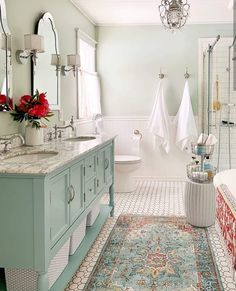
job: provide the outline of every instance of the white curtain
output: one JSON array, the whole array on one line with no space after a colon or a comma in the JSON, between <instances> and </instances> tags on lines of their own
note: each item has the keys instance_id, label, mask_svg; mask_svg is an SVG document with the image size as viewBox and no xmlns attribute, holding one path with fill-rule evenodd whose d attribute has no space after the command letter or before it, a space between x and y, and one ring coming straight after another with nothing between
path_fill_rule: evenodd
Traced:
<instances>
[{"instance_id":1,"label":"white curtain","mask_svg":"<svg viewBox=\"0 0 236 291\"><path fill-rule=\"evenodd\" d=\"M79 46L80 50L81 66L81 69L90 72L94 72L95 70L95 47L91 46L91 45L81 39L80 38L80 42Z\"/></svg>"},{"instance_id":2,"label":"white curtain","mask_svg":"<svg viewBox=\"0 0 236 291\"><path fill-rule=\"evenodd\" d=\"M81 39L79 45L80 49L81 68L78 80L79 82L79 116L82 118L92 117L95 114L101 114L100 93L100 83L98 75L95 71L95 48L86 42Z\"/></svg>"},{"instance_id":3,"label":"white curtain","mask_svg":"<svg viewBox=\"0 0 236 291\"><path fill-rule=\"evenodd\" d=\"M81 118L91 117L95 114L101 113L100 96L100 84L99 79L97 73L90 73L85 71L81 71L80 74L79 82L80 86L79 85L80 90L79 107L79 114Z\"/></svg>"}]
</instances>

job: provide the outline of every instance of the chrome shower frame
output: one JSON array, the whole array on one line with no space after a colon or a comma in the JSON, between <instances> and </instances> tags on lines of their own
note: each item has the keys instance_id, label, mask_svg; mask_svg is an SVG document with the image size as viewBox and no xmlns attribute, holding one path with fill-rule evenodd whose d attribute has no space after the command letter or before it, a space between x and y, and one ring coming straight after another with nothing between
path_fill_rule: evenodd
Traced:
<instances>
[{"instance_id":1,"label":"chrome shower frame","mask_svg":"<svg viewBox=\"0 0 236 291\"><path fill-rule=\"evenodd\" d=\"M231 57L231 50L234 46L236 41L236 37L235 35L232 43L228 48L228 66L226 70L228 73L228 90L227 103L223 105L227 107L227 119L228 139L228 153L229 169L233 168L232 167L232 163L231 146L231 127L230 123L231 113L231 108L236 106L236 104L232 104L231 101L231 60L233 60L235 59ZM221 141L221 129L222 125L220 123L219 128L218 147L218 154L217 165L217 169L219 172L220 161ZM220 113L220 121L222 120L221 115L221 110Z\"/></svg>"},{"instance_id":2,"label":"chrome shower frame","mask_svg":"<svg viewBox=\"0 0 236 291\"><path fill-rule=\"evenodd\" d=\"M211 96L212 92L211 85L212 79L211 72L212 60L212 56L213 50L215 46L220 39L220 35L218 35L213 43L208 45L208 51L207 49L208 57L208 77L207 94L207 132L209 135L210 131L210 119L212 111L212 103Z\"/></svg>"}]
</instances>

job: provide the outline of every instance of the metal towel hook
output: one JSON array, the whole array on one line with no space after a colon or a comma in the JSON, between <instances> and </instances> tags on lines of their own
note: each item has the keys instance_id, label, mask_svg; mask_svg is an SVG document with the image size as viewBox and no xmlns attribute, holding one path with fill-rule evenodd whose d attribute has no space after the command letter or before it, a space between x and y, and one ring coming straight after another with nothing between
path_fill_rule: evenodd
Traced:
<instances>
[{"instance_id":1,"label":"metal towel hook","mask_svg":"<svg viewBox=\"0 0 236 291\"><path fill-rule=\"evenodd\" d=\"M188 68L186 68L186 71L184 75L185 79L187 79L191 76L190 75L188 72Z\"/></svg>"},{"instance_id":2,"label":"metal towel hook","mask_svg":"<svg viewBox=\"0 0 236 291\"><path fill-rule=\"evenodd\" d=\"M160 71L159 78L162 79L166 76L162 73L162 71L160 67Z\"/></svg>"},{"instance_id":3,"label":"metal towel hook","mask_svg":"<svg viewBox=\"0 0 236 291\"><path fill-rule=\"evenodd\" d=\"M135 129L134 132L135 135L139 135L140 137L140 141L142 139L142 135L140 131L137 129Z\"/></svg>"}]
</instances>

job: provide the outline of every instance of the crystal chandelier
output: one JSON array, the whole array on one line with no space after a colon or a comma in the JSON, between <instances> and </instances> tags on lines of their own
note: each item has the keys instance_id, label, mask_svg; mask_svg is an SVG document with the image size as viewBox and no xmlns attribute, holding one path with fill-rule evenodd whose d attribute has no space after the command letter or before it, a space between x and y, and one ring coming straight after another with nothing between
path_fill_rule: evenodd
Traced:
<instances>
[{"instance_id":1,"label":"crystal chandelier","mask_svg":"<svg viewBox=\"0 0 236 291\"><path fill-rule=\"evenodd\" d=\"M187 0L162 0L160 5L159 6L160 17L163 25L167 28L173 31L179 29L183 26L184 26L188 17L189 13L190 6L187 2Z\"/></svg>"}]
</instances>

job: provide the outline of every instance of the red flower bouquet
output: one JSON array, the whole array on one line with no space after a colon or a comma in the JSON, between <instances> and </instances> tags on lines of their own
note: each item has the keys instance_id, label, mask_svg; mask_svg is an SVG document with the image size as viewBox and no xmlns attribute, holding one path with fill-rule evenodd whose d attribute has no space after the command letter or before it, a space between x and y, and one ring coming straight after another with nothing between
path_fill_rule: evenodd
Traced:
<instances>
[{"instance_id":1,"label":"red flower bouquet","mask_svg":"<svg viewBox=\"0 0 236 291\"><path fill-rule=\"evenodd\" d=\"M38 89L36 92L33 96L29 95L24 95L20 98L19 105L15 105L15 109L14 110L11 114L12 115L14 120L21 122L25 120L32 124L32 127L39 128L41 127L41 123L37 120L43 118L48 121L48 117L54 116L53 115L53 114L50 110L48 102L46 98L46 93L39 93Z\"/></svg>"},{"instance_id":2,"label":"red flower bouquet","mask_svg":"<svg viewBox=\"0 0 236 291\"><path fill-rule=\"evenodd\" d=\"M0 94L0 111L9 111L13 109L13 106L12 99L8 97L4 94Z\"/></svg>"}]
</instances>

